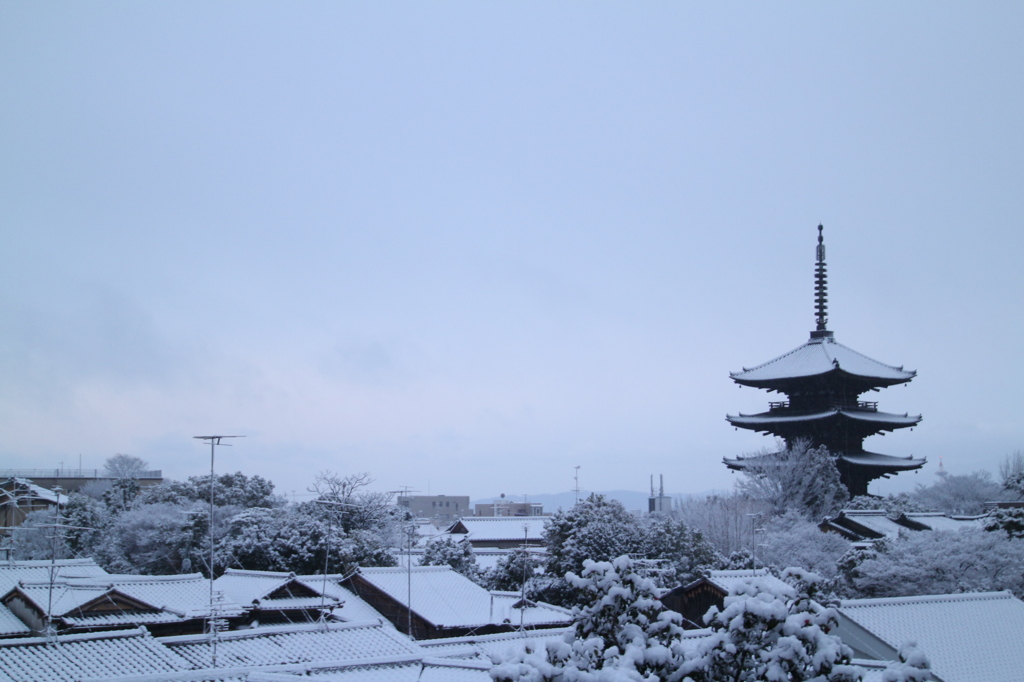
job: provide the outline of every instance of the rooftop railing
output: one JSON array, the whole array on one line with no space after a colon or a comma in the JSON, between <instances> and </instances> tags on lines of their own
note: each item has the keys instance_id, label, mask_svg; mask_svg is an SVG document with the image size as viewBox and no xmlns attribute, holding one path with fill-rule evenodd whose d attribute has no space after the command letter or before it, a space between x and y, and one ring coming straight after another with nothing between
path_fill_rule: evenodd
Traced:
<instances>
[{"instance_id":1,"label":"rooftop railing","mask_svg":"<svg viewBox=\"0 0 1024 682\"><path fill-rule=\"evenodd\" d=\"M4 479L13 477L33 479L38 478L75 478L94 479L113 478L103 469L0 469L0 478ZM138 472L133 477L140 479L162 479L162 470L147 470Z\"/></svg>"}]
</instances>

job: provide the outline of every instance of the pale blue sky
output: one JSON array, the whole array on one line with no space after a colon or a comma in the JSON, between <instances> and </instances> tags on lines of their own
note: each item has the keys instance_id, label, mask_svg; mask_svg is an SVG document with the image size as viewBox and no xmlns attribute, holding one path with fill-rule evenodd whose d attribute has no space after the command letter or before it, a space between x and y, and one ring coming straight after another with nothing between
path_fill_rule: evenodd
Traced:
<instances>
[{"instance_id":1,"label":"pale blue sky","mask_svg":"<svg viewBox=\"0 0 1024 682\"><path fill-rule=\"evenodd\" d=\"M566 490L578 464L583 488L645 488L649 473L664 473L670 491L695 491L732 485L720 458L769 445L766 438L727 427L725 413L761 411L770 395L732 385L727 372L768 360L803 343L813 325L812 284L815 226L825 223L830 265L831 324L839 341L883 362L919 370L914 383L877 394L883 409L924 413L921 427L866 442L877 452L944 458L948 471L994 470L1004 454L1022 447L1022 190L1024 186L1024 7L1017 3L206 3L2 3L0 17L0 466L98 465L115 451L137 454L175 478L203 472L208 452L189 437L210 432L248 434L217 466L268 476L283 490L304 490L317 470L369 471L383 490L402 485L473 496ZM932 479L930 469L871 488L881 493Z\"/></svg>"}]
</instances>

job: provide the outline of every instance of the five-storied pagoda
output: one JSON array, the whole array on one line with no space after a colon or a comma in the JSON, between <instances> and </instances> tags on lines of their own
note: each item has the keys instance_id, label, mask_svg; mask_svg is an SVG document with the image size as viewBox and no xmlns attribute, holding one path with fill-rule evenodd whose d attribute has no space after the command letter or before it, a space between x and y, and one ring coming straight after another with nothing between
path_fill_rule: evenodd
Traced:
<instances>
[{"instance_id":1,"label":"five-storied pagoda","mask_svg":"<svg viewBox=\"0 0 1024 682\"><path fill-rule=\"evenodd\" d=\"M732 426L774 435L784 439L788 447L801 438L814 447L824 445L835 456L841 477L851 496L866 495L869 482L877 478L922 467L926 460L894 457L865 451L862 443L866 437L886 431L912 427L921 421L921 415L895 414L878 411L877 402L860 401L861 394L910 381L917 373L880 363L836 342L833 331L827 329L827 276L822 228L819 224L815 278L815 303L817 326L806 343L792 351L761 365L729 375L737 384L784 393L788 400L769 403L769 411L752 415L726 416ZM726 466L736 470L744 469L746 459L724 459Z\"/></svg>"}]
</instances>

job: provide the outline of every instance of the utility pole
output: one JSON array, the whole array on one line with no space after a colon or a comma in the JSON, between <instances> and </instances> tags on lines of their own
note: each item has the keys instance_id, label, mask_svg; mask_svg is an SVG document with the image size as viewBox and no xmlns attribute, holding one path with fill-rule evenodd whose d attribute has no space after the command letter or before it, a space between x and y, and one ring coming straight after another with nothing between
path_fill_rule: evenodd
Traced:
<instances>
[{"instance_id":1,"label":"utility pole","mask_svg":"<svg viewBox=\"0 0 1024 682\"><path fill-rule=\"evenodd\" d=\"M212 667L217 668L217 624L214 612L215 608L214 587L214 563L215 559L214 546L214 527L215 483L215 471L214 467L215 455L215 449L217 445L230 446L230 443L221 443L222 439L233 438L242 438L246 436L234 435L213 435L209 436L195 436L194 439L202 440L209 443L211 448L210 467L209 551L209 591L210 609L209 626L212 648Z\"/></svg>"}]
</instances>

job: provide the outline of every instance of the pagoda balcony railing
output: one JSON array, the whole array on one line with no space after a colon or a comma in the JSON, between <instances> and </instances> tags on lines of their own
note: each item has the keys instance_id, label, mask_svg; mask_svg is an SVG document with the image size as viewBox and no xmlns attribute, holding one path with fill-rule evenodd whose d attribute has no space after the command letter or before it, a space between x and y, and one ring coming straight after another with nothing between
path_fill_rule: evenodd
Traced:
<instances>
[{"instance_id":1,"label":"pagoda balcony railing","mask_svg":"<svg viewBox=\"0 0 1024 682\"><path fill-rule=\"evenodd\" d=\"M878 412L878 401L857 401L845 403L835 402L831 404L831 409L855 410ZM786 411L792 409L790 401L774 401L769 403L769 411ZM805 407L803 411L808 411Z\"/></svg>"}]
</instances>

